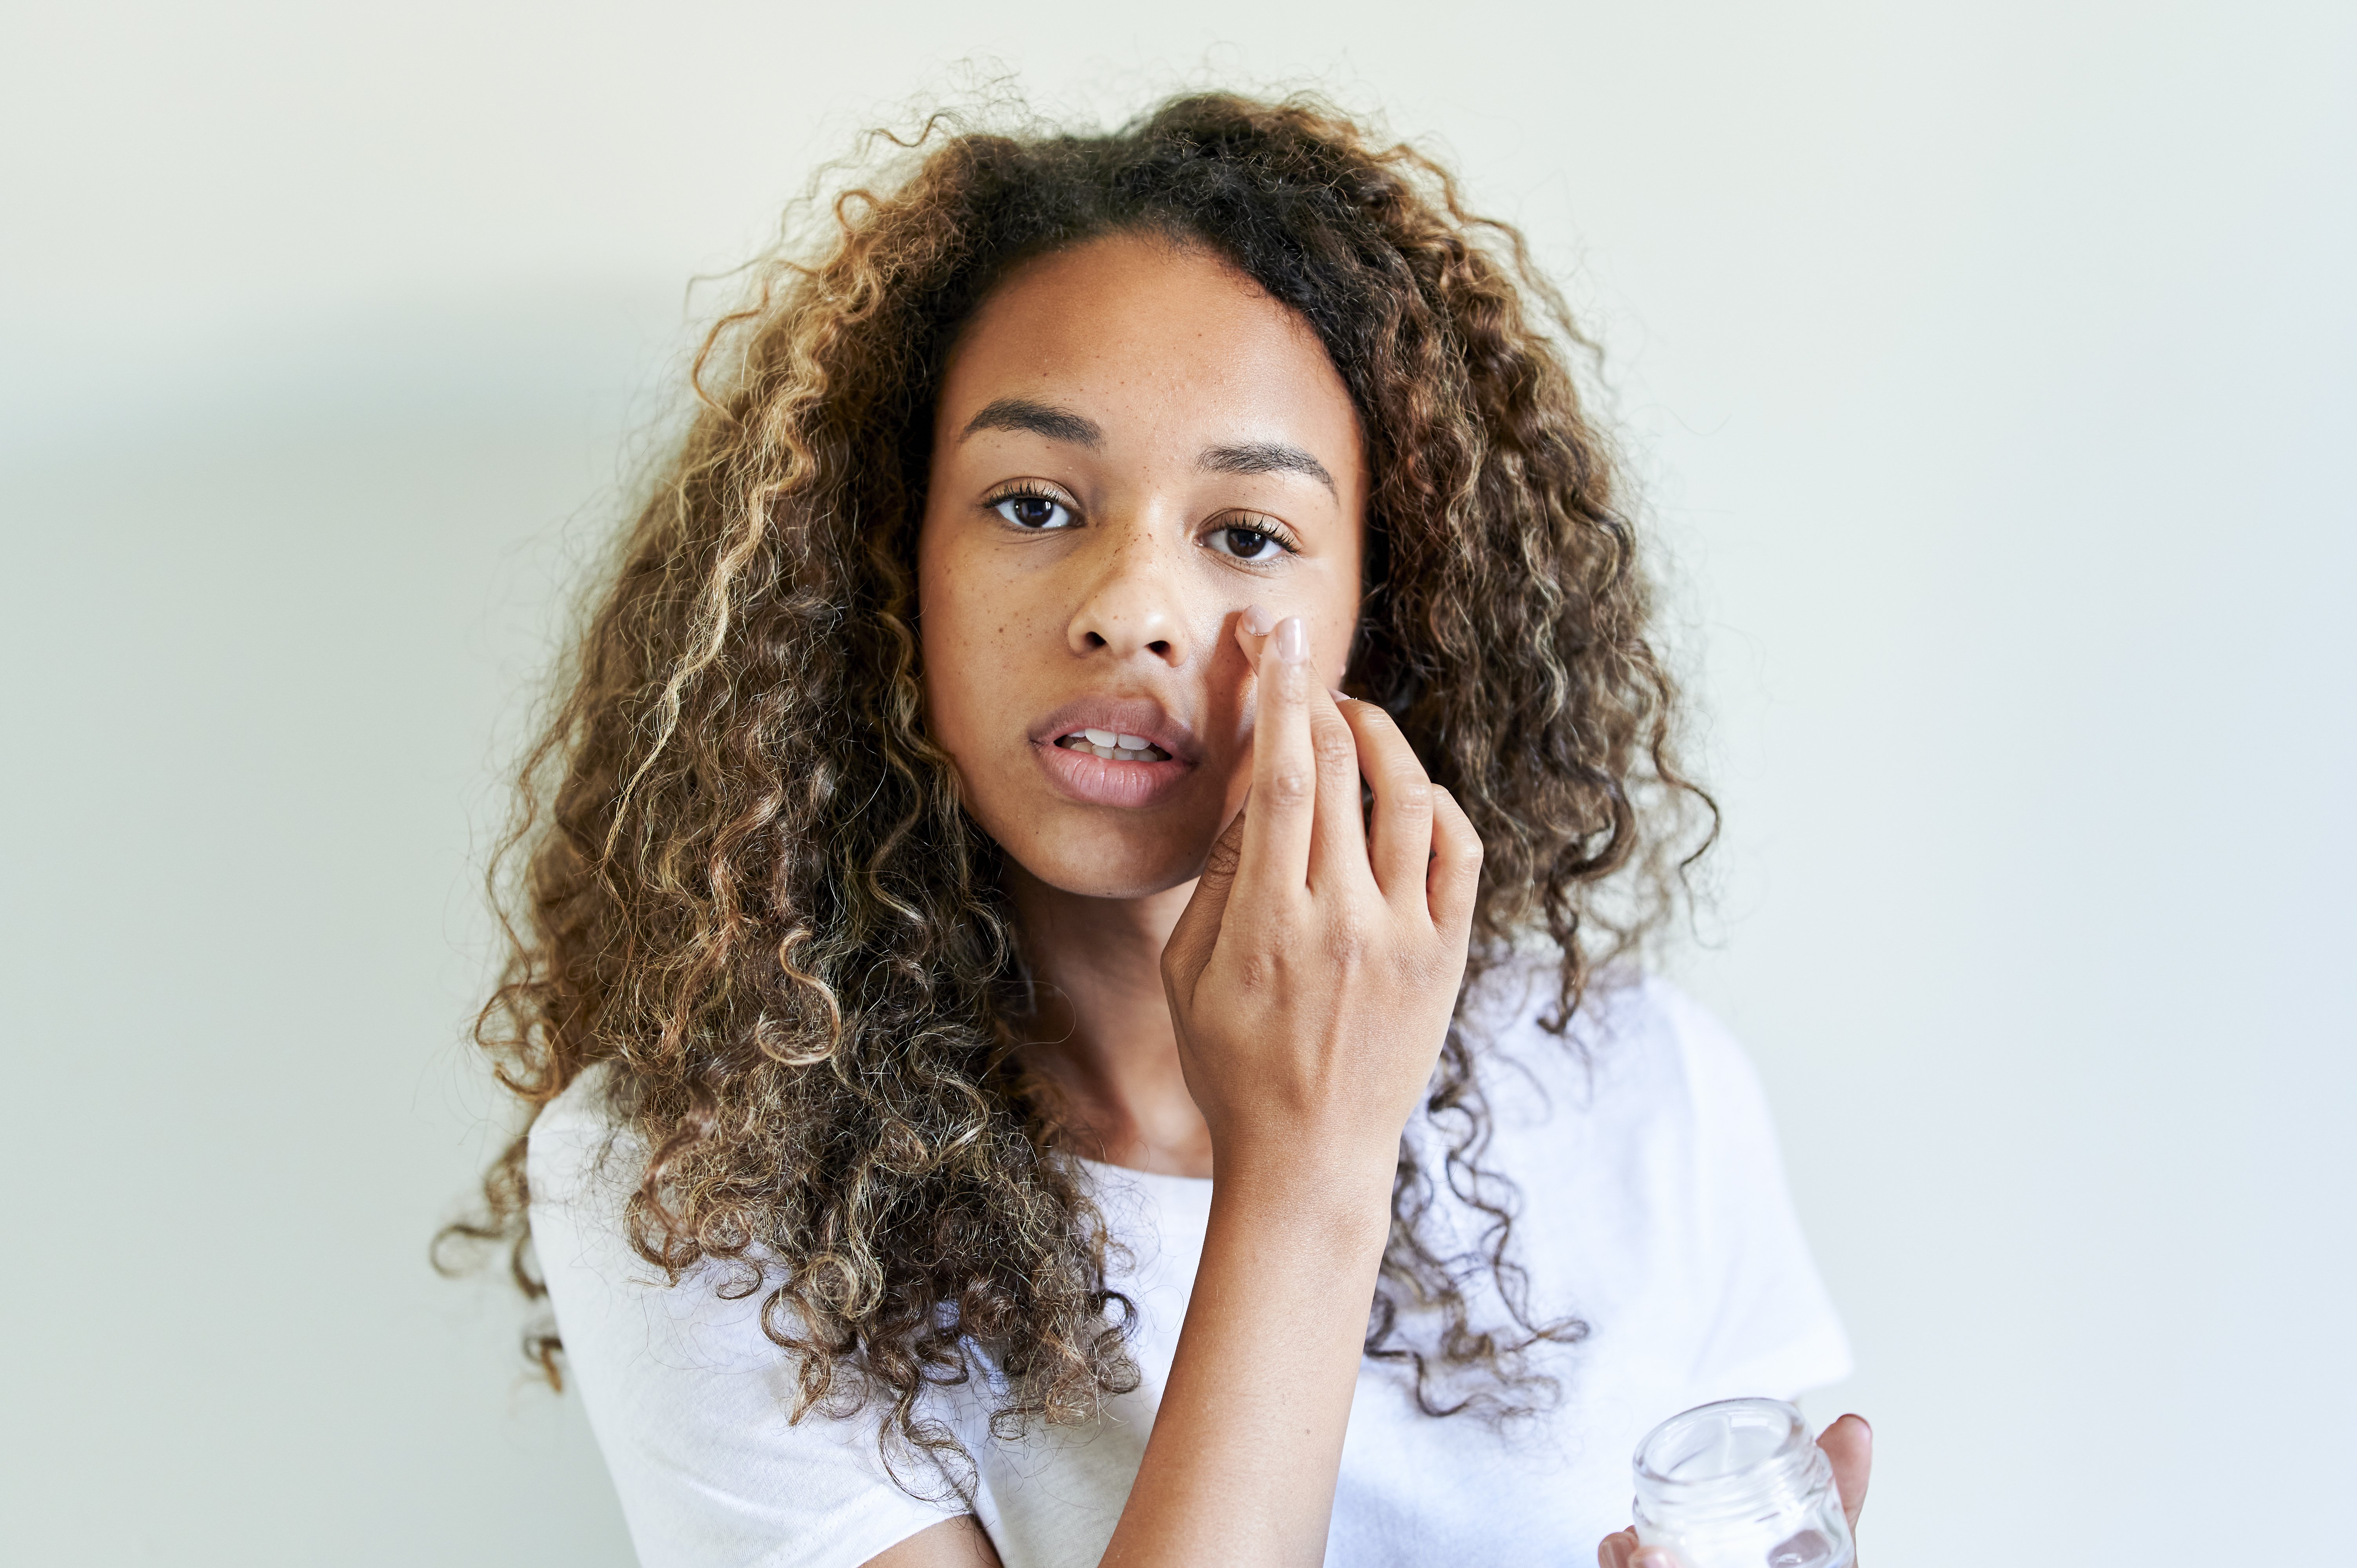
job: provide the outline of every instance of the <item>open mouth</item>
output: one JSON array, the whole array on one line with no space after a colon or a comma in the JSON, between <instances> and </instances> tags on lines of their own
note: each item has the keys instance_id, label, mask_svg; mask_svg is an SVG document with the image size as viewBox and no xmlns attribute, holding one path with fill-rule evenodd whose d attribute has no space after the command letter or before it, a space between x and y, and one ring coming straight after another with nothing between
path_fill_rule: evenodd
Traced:
<instances>
[{"instance_id":1,"label":"open mouth","mask_svg":"<svg viewBox=\"0 0 2357 1568\"><path fill-rule=\"evenodd\" d=\"M1087 727L1063 736L1055 742L1057 746L1109 760L1134 762L1157 762L1171 760L1171 755L1145 737L1125 733Z\"/></svg>"}]
</instances>

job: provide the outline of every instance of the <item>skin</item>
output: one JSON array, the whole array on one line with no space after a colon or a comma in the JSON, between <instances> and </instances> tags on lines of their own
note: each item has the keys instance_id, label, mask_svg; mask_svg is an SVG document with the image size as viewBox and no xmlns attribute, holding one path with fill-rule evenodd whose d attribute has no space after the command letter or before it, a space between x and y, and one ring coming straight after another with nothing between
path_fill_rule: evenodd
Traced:
<instances>
[{"instance_id":1,"label":"skin","mask_svg":"<svg viewBox=\"0 0 2357 1568\"><path fill-rule=\"evenodd\" d=\"M1200 1176L1213 1174L1210 1132L1183 1080L1158 961L1213 841L1241 805L1252 760L1254 637L1236 634L1246 610L1304 620L1320 687L1341 679L1361 594L1364 464L1354 406L1312 330L1240 275L1200 253L1124 237L1043 258L996 291L968 325L945 370L917 567L929 734L956 759L967 808L1014 860L1012 890L1044 988L1042 1036L1066 1043L1041 1056L1102 1156L1120 1165ZM1125 810L1071 800L1043 774L1032 732L1060 705L1095 694L1157 703L1191 731L1199 757L1184 780L1150 806ZM1094 442L1008 426L1008 408L1026 403L1087 421ZM1206 467L1206 454L1300 453L1321 469L1239 473ZM1049 520L1044 530L1009 522L1006 512ZM1019 486L1037 499L999 500Z\"/></svg>"},{"instance_id":2,"label":"skin","mask_svg":"<svg viewBox=\"0 0 2357 1568\"><path fill-rule=\"evenodd\" d=\"M943 375L917 564L928 729L956 762L966 808L1009 854L1011 889L1043 999L1036 1066L1057 1082L1085 1151L1131 1167L1217 1178L1200 1265L1165 1394L1105 1563L1320 1563L1366 1317L1386 1236L1397 1139L1436 1063L1460 982L1480 860L1480 840L1380 709L1338 696L1361 596L1367 472L1348 390L1308 324L1213 255L1157 239L1119 235L1037 260L1006 281L966 326ZM872 1560L869 1568L994 1568L999 1559L974 1520L928 1529ZM1055 743L1082 714L1111 712L1157 741L1168 760L1092 762ZM1652 1562L1615 1536L1598 1549L1609 1568Z\"/></svg>"}]
</instances>

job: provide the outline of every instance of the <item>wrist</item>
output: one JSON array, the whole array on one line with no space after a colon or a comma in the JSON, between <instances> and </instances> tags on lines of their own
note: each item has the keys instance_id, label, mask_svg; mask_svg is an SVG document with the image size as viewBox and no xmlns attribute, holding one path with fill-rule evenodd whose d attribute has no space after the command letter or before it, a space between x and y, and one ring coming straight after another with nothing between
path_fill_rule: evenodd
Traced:
<instances>
[{"instance_id":1,"label":"wrist","mask_svg":"<svg viewBox=\"0 0 2357 1568\"><path fill-rule=\"evenodd\" d=\"M1379 1257L1390 1231L1392 1190L1397 1158L1395 1145L1377 1153L1362 1149L1326 1150L1302 1140L1282 1147L1237 1149L1215 1144L1213 1209L1256 1226L1274 1226L1296 1233L1305 1243L1323 1243L1345 1253L1368 1252Z\"/></svg>"}]
</instances>

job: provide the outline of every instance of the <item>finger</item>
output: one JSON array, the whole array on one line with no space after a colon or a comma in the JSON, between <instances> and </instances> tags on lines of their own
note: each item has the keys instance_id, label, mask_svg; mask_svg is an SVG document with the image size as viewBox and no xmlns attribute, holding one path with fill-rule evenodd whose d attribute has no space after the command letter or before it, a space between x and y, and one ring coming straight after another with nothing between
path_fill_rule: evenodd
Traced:
<instances>
[{"instance_id":1,"label":"finger","mask_svg":"<svg viewBox=\"0 0 2357 1568\"><path fill-rule=\"evenodd\" d=\"M1867 1495L1871 1466L1873 1437L1870 1425L1863 1417L1849 1412L1829 1425L1817 1441L1830 1463L1847 1520L1854 1531Z\"/></svg>"},{"instance_id":2,"label":"finger","mask_svg":"<svg viewBox=\"0 0 2357 1568\"><path fill-rule=\"evenodd\" d=\"M1244 659L1243 701L1249 707L1258 678L1261 663L1279 618L1274 612L1255 603L1236 615L1232 626L1232 636Z\"/></svg>"},{"instance_id":3,"label":"finger","mask_svg":"<svg viewBox=\"0 0 2357 1568\"><path fill-rule=\"evenodd\" d=\"M1640 1548L1629 1558L1629 1568L1682 1568L1678 1557L1671 1549L1661 1547Z\"/></svg>"},{"instance_id":4,"label":"finger","mask_svg":"<svg viewBox=\"0 0 2357 1568\"><path fill-rule=\"evenodd\" d=\"M1356 740L1359 768L1375 794L1368 856L1375 879L1389 901L1415 900L1419 912L1426 912L1426 874L1434 845L1433 786L1422 764L1389 714L1374 703L1345 699L1338 704Z\"/></svg>"},{"instance_id":5,"label":"finger","mask_svg":"<svg viewBox=\"0 0 2357 1568\"><path fill-rule=\"evenodd\" d=\"M1432 825L1430 859L1426 872L1426 898L1434 928L1454 944L1469 939L1483 854L1482 843L1466 813L1449 791L1436 785L1432 791Z\"/></svg>"},{"instance_id":6,"label":"finger","mask_svg":"<svg viewBox=\"0 0 2357 1568\"><path fill-rule=\"evenodd\" d=\"M1317 801L1310 865L1312 888L1379 896L1369 855L1361 780L1362 765L1357 736L1330 690L1314 681L1308 703L1312 752L1317 770Z\"/></svg>"},{"instance_id":7,"label":"finger","mask_svg":"<svg viewBox=\"0 0 2357 1568\"><path fill-rule=\"evenodd\" d=\"M1313 691L1323 696L1309 669L1306 624L1295 618L1281 622L1262 650L1256 699L1251 796L1255 807L1247 815L1235 885L1245 897L1281 908L1307 888L1318 796L1318 771L1310 734L1310 700Z\"/></svg>"},{"instance_id":8,"label":"finger","mask_svg":"<svg viewBox=\"0 0 2357 1568\"><path fill-rule=\"evenodd\" d=\"M1210 960L1241 861L1247 811L1242 809L1213 843L1195 888L1166 943L1162 963L1166 984L1175 995L1190 994L1193 982Z\"/></svg>"},{"instance_id":9,"label":"finger","mask_svg":"<svg viewBox=\"0 0 2357 1568\"><path fill-rule=\"evenodd\" d=\"M1598 1556L1599 1568L1625 1568L1630 1555L1636 1548L1636 1539L1633 1530L1618 1531L1603 1539L1598 1544Z\"/></svg>"},{"instance_id":10,"label":"finger","mask_svg":"<svg viewBox=\"0 0 2357 1568\"><path fill-rule=\"evenodd\" d=\"M1244 654L1249 666L1256 671L1268 637L1273 633L1278 618L1273 612L1255 603L1238 615L1234 628L1235 639Z\"/></svg>"}]
</instances>

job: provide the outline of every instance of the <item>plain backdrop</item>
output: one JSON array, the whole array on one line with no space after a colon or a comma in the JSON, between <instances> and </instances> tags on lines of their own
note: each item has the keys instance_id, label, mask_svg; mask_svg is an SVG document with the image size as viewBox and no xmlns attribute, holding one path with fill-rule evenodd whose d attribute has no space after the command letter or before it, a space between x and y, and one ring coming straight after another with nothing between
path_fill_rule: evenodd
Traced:
<instances>
[{"instance_id":1,"label":"plain backdrop","mask_svg":"<svg viewBox=\"0 0 2357 1568\"><path fill-rule=\"evenodd\" d=\"M1670 964L1749 1042L1776 1105L1801 1210L1857 1344L1858 1373L1811 1409L1868 1412L1881 1444L1863 1541L1878 1566L2347 1562L2352 1373L2352 806L2357 10L2343 3L1843 5L1073 5L17 4L0 36L0 598L5 1246L0 1307L0 1557L20 1564L619 1564L630 1547L580 1409L522 1377L519 1305L493 1281L441 1282L425 1257L503 1124L461 1029L485 983L479 867L562 602L662 430L693 324L818 166L943 95L1011 80L1042 115L1102 124L1182 85L1318 86L1454 161L1480 209L1520 222L1607 352L1593 380L1634 467L1727 830L1711 907Z\"/></svg>"}]
</instances>

